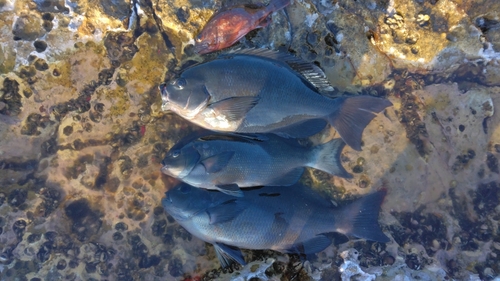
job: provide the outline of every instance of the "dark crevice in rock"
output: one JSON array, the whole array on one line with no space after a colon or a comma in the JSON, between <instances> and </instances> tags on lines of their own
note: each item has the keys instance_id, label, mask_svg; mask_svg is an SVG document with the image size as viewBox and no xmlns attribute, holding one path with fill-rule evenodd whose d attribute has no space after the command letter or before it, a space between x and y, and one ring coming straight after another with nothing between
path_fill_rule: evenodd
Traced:
<instances>
[{"instance_id":1,"label":"dark crevice in rock","mask_svg":"<svg viewBox=\"0 0 500 281\"><path fill-rule=\"evenodd\" d=\"M175 55L175 47L169 37L167 33L163 28L162 22L161 18L157 15L156 14L151 0L145 0L144 2L148 7L151 11L153 17L159 30L167 48ZM134 0L135 3L138 0ZM136 13L137 15L137 10Z\"/></svg>"},{"instance_id":2,"label":"dark crevice in rock","mask_svg":"<svg viewBox=\"0 0 500 281\"><path fill-rule=\"evenodd\" d=\"M24 161L6 160L0 160L0 169L4 170L23 171L33 171L37 169L39 162L37 159L31 159L29 160Z\"/></svg>"},{"instance_id":3,"label":"dark crevice in rock","mask_svg":"<svg viewBox=\"0 0 500 281\"><path fill-rule=\"evenodd\" d=\"M401 81L403 84L396 88L396 92L399 92L401 99L401 111L399 114L399 121L405 128L407 137L413 145L414 144L417 151L421 157L425 157L428 150L426 142L424 141L428 136L425 123L422 120L418 113L419 105L415 96L410 93L412 92L420 87L416 81L410 77Z\"/></svg>"}]
</instances>

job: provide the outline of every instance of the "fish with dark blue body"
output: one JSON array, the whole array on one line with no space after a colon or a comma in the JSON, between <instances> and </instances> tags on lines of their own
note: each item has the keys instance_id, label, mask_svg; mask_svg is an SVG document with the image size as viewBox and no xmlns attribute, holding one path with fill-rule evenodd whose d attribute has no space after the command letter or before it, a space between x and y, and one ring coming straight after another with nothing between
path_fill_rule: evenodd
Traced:
<instances>
[{"instance_id":1,"label":"fish with dark blue body","mask_svg":"<svg viewBox=\"0 0 500 281\"><path fill-rule=\"evenodd\" d=\"M346 178L353 177L341 166L340 155L345 143L339 138L317 146L306 146L301 144L295 139L285 139L273 134L256 134L249 136L233 134L229 135L213 134L214 133L188 141L181 140L181 145L177 145L172 148L162 162L162 172L179 179L191 185L202 188L218 190L236 196L242 196L241 188L266 185L283 186L289 186L297 182L303 173L306 167L312 167L328 173Z\"/></svg>"},{"instance_id":2,"label":"fish with dark blue body","mask_svg":"<svg viewBox=\"0 0 500 281\"><path fill-rule=\"evenodd\" d=\"M241 264L245 264L241 251L237 248L252 249L270 249L285 253L310 254L320 252L332 243L327 234L335 232L384 243L391 240L381 230L377 222L380 206L386 194L386 190L381 190L361 198L346 206L337 208L328 200L322 197L311 189L301 185L294 185L285 189L281 187L265 187L244 190L244 197L238 198L219 192L196 188L183 182L166 193L166 197L162 201L163 207L175 220L189 232L200 239L214 245L218 258L224 268L234 261Z\"/></svg>"},{"instance_id":3,"label":"fish with dark blue body","mask_svg":"<svg viewBox=\"0 0 500 281\"><path fill-rule=\"evenodd\" d=\"M392 104L389 100L368 96L339 97L332 100L318 93L318 89L329 85L323 73L318 67L286 54L260 49L251 49L223 55L214 60L193 66L182 72L178 78L160 86L164 110L170 110L198 125L210 130L243 133L276 133L282 136L295 138L308 137L322 130L327 123L334 127L348 145L357 150L361 150L361 138L363 130L376 114ZM293 70L301 70L300 74Z\"/></svg>"}]
</instances>

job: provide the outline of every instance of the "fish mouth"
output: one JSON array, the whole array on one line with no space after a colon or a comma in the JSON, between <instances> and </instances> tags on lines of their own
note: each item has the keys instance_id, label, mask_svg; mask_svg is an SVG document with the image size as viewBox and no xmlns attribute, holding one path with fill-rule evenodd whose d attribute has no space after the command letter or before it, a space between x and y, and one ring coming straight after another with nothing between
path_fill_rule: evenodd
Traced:
<instances>
[{"instance_id":1,"label":"fish mouth","mask_svg":"<svg viewBox=\"0 0 500 281\"><path fill-rule=\"evenodd\" d=\"M185 168L177 167L173 167L166 165L165 165L161 168L161 172L167 175L175 178L180 179L184 178L189 172Z\"/></svg>"},{"instance_id":2,"label":"fish mouth","mask_svg":"<svg viewBox=\"0 0 500 281\"><path fill-rule=\"evenodd\" d=\"M193 50L195 53L201 55L211 52L211 51L208 44L206 43L200 43L196 42L194 45Z\"/></svg>"},{"instance_id":3,"label":"fish mouth","mask_svg":"<svg viewBox=\"0 0 500 281\"><path fill-rule=\"evenodd\" d=\"M161 96L162 100L162 104L161 107L162 111L168 111L171 109L170 104L168 99L167 84L168 83L163 83L158 86Z\"/></svg>"}]
</instances>

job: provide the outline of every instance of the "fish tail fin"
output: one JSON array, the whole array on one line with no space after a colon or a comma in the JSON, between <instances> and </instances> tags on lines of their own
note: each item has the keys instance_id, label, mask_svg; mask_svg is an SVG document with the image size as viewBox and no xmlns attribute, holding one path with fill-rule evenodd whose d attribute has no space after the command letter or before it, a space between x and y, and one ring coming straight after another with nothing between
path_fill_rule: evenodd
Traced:
<instances>
[{"instance_id":1,"label":"fish tail fin","mask_svg":"<svg viewBox=\"0 0 500 281\"><path fill-rule=\"evenodd\" d=\"M389 100L368 96L357 96L353 97L341 97L334 100L338 103L335 111L328 116L328 121L338 132L344 141L352 148L359 151L361 150L361 138L364 129L376 115L375 113L379 113L392 104Z\"/></svg>"},{"instance_id":2,"label":"fish tail fin","mask_svg":"<svg viewBox=\"0 0 500 281\"><path fill-rule=\"evenodd\" d=\"M378 223L378 218L380 207L387 192L385 188L376 192L363 197L344 207L339 212L336 217L336 231L345 234L353 235L360 238L385 243L391 241L382 231Z\"/></svg>"},{"instance_id":3,"label":"fish tail fin","mask_svg":"<svg viewBox=\"0 0 500 281\"><path fill-rule=\"evenodd\" d=\"M284 8L290 4L290 0L274 0L270 2L266 9L269 13L271 13Z\"/></svg>"},{"instance_id":4,"label":"fish tail fin","mask_svg":"<svg viewBox=\"0 0 500 281\"><path fill-rule=\"evenodd\" d=\"M313 150L312 160L310 166L328 173L334 175L346 178L352 178L352 175L347 172L342 165L340 157L342 150L345 146L345 142L341 138L337 138L332 140L328 142L314 147Z\"/></svg>"}]
</instances>

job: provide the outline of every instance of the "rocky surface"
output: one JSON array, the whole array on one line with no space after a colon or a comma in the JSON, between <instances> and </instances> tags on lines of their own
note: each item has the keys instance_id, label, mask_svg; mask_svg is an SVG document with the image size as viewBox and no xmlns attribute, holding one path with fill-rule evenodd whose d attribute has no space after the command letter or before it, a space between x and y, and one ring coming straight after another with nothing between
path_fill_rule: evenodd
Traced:
<instances>
[{"instance_id":1,"label":"rocky surface","mask_svg":"<svg viewBox=\"0 0 500 281\"><path fill-rule=\"evenodd\" d=\"M290 6L272 15L272 22L267 27L251 32L234 47L266 47L291 52L322 67L336 91L326 95L365 94L389 98L395 105L376 118L364 131L362 152L344 148L343 165L356 176L349 180L332 177L318 171L309 171L303 179L339 204L382 187L389 189L379 220L385 232L393 240L385 245L337 236L334 245L302 264L299 257L268 251L245 251L247 261L256 261L240 271L236 268L221 271L212 247L191 236L164 213L160 202L164 192L176 182L160 173L160 161L171 145L196 128L175 115L161 111L161 99L156 86L176 74L181 65L207 59L192 54L193 39L215 11L242 1L177 0L173 1L117 0L56 1L48 0L2 0L0 7L0 280L222 280L260 276L264 280L349 280L346 268L355 268L363 276L377 280L431 279L492 280L500 274L500 167L500 117L497 111L500 103L500 3L494 0L366 0L360 1L294 0ZM313 138L321 142L336 135L333 129ZM344 253L356 253L357 259L342 259ZM258 0L244 2L258 4Z\"/></svg>"}]
</instances>

